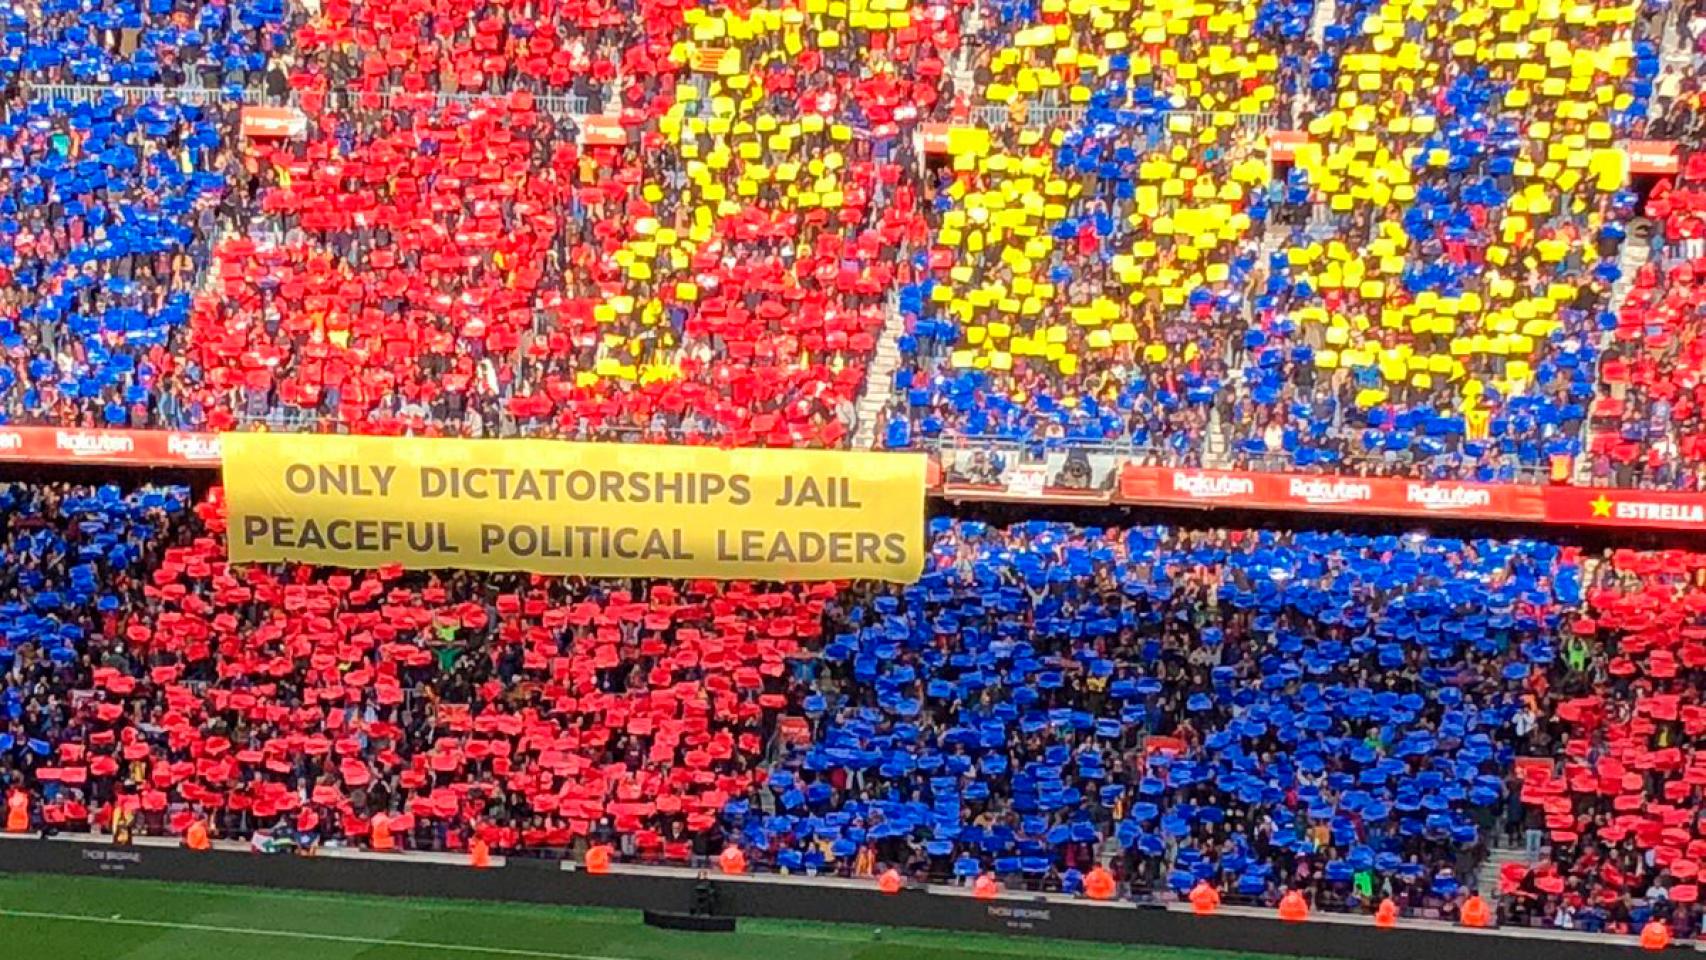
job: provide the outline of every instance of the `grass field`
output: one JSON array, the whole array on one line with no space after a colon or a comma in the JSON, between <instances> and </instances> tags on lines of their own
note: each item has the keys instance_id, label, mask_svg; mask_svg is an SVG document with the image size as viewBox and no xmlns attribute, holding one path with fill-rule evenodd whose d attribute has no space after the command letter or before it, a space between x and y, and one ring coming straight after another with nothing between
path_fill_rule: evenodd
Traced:
<instances>
[{"instance_id":1,"label":"grass field","mask_svg":"<svg viewBox=\"0 0 1706 960\"><path fill-rule=\"evenodd\" d=\"M554 960L899 960L910 957L949 960L1228 960L1242 955L1164 948L1149 949L1043 939L780 921L743 920L736 934L696 934L662 931L642 926L638 912L431 900L409 900L45 875L0 875L0 956L62 960L400 960L404 958L536 958Z\"/></svg>"}]
</instances>

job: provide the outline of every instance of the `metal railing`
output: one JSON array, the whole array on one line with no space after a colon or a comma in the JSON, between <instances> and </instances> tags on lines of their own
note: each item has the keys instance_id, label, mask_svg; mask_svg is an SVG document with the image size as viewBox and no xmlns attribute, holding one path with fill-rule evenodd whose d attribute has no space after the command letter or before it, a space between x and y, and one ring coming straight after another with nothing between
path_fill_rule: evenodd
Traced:
<instances>
[{"instance_id":1,"label":"metal railing","mask_svg":"<svg viewBox=\"0 0 1706 960\"><path fill-rule=\"evenodd\" d=\"M1443 471L1449 479L1473 481L1474 463L1453 463L1449 455L1429 457L1371 455L1366 453L1343 453L1330 463L1300 463L1296 454L1286 451L1275 451L1258 454L1243 452L1234 443L1221 454L1221 462L1229 468L1268 473L1281 472L1319 473L1339 476L1427 478ZM1551 484L1550 465L1511 460L1498 462L1493 466L1500 476L1492 482L1534 485Z\"/></svg>"},{"instance_id":2,"label":"metal railing","mask_svg":"<svg viewBox=\"0 0 1706 960\"><path fill-rule=\"evenodd\" d=\"M244 410L234 413L238 430L334 434L368 433L380 425L402 424L432 435L447 436L465 436L470 434L465 418L437 418L429 412L423 414L377 411L377 416L367 420L356 420L286 404L279 404L265 411ZM656 428L632 426L587 425L584 429L560 429L550 417L542 419L517 417L503 409L506 397L470 397L469 405L483 412L489 409L497 411L496 423L482 431L483 435L504 438L537 437L634 443L669 443L728 436L729 428L719 423L708 423L703 430L671 426Z\"/></svg>"},{"instance_id":3,"label":"metal railing","mask_svg":"<svg viewBox=\"0 0 1706 960\"><path fill-rule=\"evenodd\" d=\"M251 838L254 830L272 825L248 812L215 809L210 817L222 827L206 853L182 853L183 838L165 825L164 815L145 812L137 818L130 846L115 847L109 830L84 820L71 821L55 832L4 837L0 842L38 848L50 863L46 873L66 872L64 858L85 864L108 855L132 858L202 858L213 883L256 882L274 867L287 876L285 856L256 856ZM1491 935L1502 938L1498 948L1513 954L1589 946L1632 957L1638 941L1633 936L1502 920L1494 929L1468 930L1442 916L1449 899L1428 892L1418 908L1407 907L1400 922L1404 935L1457 937L1465 949ZM866 897L876 884L870 871L854 872L854 858L840 857L783 871L766 850L749 849L748 877L721 878L719 882L750 885L752 891L777 903L790 903L803 891ZM358 862L363 873L383 873L404 864L415 874L442 870L445 878L469 876L467 851L451 849L425 818L412 829L397 834L405 849L394 853L374 853L361 844L341 840L312 847L316 860ZM631 890L624 877L688 884L706 880L706 870L715 870L715 858L693 852L691 841L640 847L629 833L617 838L608 887ZM1043 874L1004 873L1003 887L989 903L991 912L1023 907L1039 914L1086 904L1085 896L1065 893ZM1164 883L1141 875L1125 878L1115 899L1097 905L1093 912L1124 911L1130 926L1142 927L1145 914L1132 912L1134 904L1164 914L1190 914L1192 907ZM1314 903L1311 925L1338 928L1366 939L1399 935L1374 931L1367 905L1352 909L1344 896L1351 884L1334 880ZM591 837L569 843L494 851L493 870L475 872L501 875L507 866L522 860L559 864L539 877L580 869ZM1275 917L1272 897L1239 895L1230 882L1222 882L1222 904L1215 919L1193 921L1208 928L1224 921L1266 923L1276 939L1284 936L1284 924ZM908 876L908 886L927 890L932 903L957 904L973 898L970 879L932 865L920 875ZM1697 941L1683 941L1669 954L1694 955L1702 948ZM56 855L55 846L77 850L68 858ZM1642 895L1631 900L1637 906L1650 902Z\"/></svg>"},{"instance_id":4,"label":"metal railing","mask_svg":"<svg viewBox=\"0 0 1706 960\"><path fill-rule=\"evenodd\" d=\"M491 93L474 93L427 91L414 92L397 89L380 91L340 90L307 95L321 98L324 105L342 108L380 109L461 106L468 108L506 109L520 94L530 95L534 112L575 120L590 113L591 101L587 96L568 94L547 94L521 90ZM301 93L292 98L293 105L299 105L306 97Z\"/></svg>"},{"instance_id":5,"label":"metal railing","mask_svg":"<svg viewBox=\"0 0 1706 960\"><path fill-rule=\"evenodd\" d=\"M1118 485L1121 469L1128 464L1148 465L1160 462L1164 452L1150 446L1117 442L1083 442L1060 439L1029 442L1000 437L951 434L932 438L918 445L937 459L947 482L990 487L1003 487L1016 494L1039 494L1042 488L1100 494L1112 491ZM1023 486L1028 479L1032 488Z\"/></svg>"},{"instance_id":6,"label":"metal railing","mask_svg":"<svg viewBox=\"0 0 1706 960\"><path fill-rule=\"evenodd\" d=\"M282 105L287 101L269 97L259 89L194 86L136 86L85 84L28 84L23 89L27 99L34 101L61 101L75 103L92 103L115 99L131 104L159 101L199 104L232 102L249 104Z\"/></svg>"},{"instance_id":7,"label":"metal railing","mask_svg":"<svg viewBox=\"0 0 1706 960\"><path fill-rule=\"evenodd\" d=\"M721 442L737 435L734 428L720 422L707 421L691 426L671 425L655 427L583 424L578 427L563 428L555 416L539 418L519 417L506 410L507 397L469 397L469 406L481 412L482 428L477 435L492 438L532 438L644 444ZM402 427L405 434L460 437L475 435L463 418L439 418L430 414L405 414L393 411L379 411L372 419L356 420L281 403L265 411L234 409L235 430L325 434L369 434L380 428ZM751 440L758 446L765 445L765 436L756 434Z\"/></svg>"},{"instance_id":8,"label":"metal railing","mask_svg":"<svg viewBox=\"0 0 1706 960\"><path fill-rule=\"evenodd\" d=\"M390 108L459 105L469 107L506 108L521 91L494 93L451 93L431 91L413 92L401 90L367 91L338 90L315 94L296 92L284 97L273 97L258 88L179 86L125 86L90 84L29 84L24 87L25 96L32 101L62 101L76 103L93 103L116 98L127 103L166 101L185 103L232 103L273 106L301 106L305 99L317 97L325 105L343 108ZM587 115L591 106L589 97L570 94L542 94L529 92L535 111L559 117L578 118Z\"/></svg>"},{"instance_id":9,"label":"metal railing","mask_svg":"<svg viewBox=\"0 0 1706 960\"><path fill-rule=\"evenodd\" d=\"M1042 438L1031 440L1000 436L944 432L938 436L922 439L913 446L918 449L936 453L974 450L1011 452L1017 455L1036 456L1050 452L1081 452L1087 455L1133 457L1161 455L1161 451L1153 446L1120 439L1094 440L1082 440L1065 438Z\"/></svg>"},{"instance_id":10,"label":"metal railing","mask_svg":"<svg viewBox=\"0 0 1706 960\"><path fill-rule=\"evenodd\" d=\"M258 88L198 86L137 86L90 84L25 84L24 90L27 100L91 103L115 98L127 103L162 101L199 104L230 103L265 106L299 106L308 100L336 108L390 109L451 106L505 108L523 93L530 95L534 111L558 117L578 120L593 111L592 98L577 94L538 93L522 90L477 93L402 90L298 92L277 98ZM1114 109L1082 105L1041 103L1012 107L989 103L973 108L973 120L980 125L994 127L1017 123L1027 127L1047 127L1086 122L1165 133L1180 119L1189 120L1192 132L1208 126L1231 126L1251 136L1277 126L1278 114L1182 110Z\"/></svg>"},{"instance_id":11,"label":"metal railing","mask_svg":"<svg viewBox=\"0 0 1706 960\"><path fill-rule=\"evenodd\" d=\"M1105 124L1120 127L1167 132L1177 120L1188 120L1192 134L1208 126L1232 127L1244 134L1252 136L1279 126L1279 115L1275 113L1242 113L1215 111L1128 109L1072 105L1020 103L1015 105L985 104L972 108L972 118L978 125L991 127L1019 123L1027 127L1049 127L1071 123Z\"/></svg>"},{"instance_id":12,"label":"metal railing","mask_svg":"<svg viewBox=\"0 0 1706 960\"><path fill-rule=\"evenodd\" d=\"M1134 465L1247 470L1268 473L1319 473L1342 476L1423 478L1439 475L1458 480L1473 480L1475 463L1454 464L1448 454L1431 457L1353 453L1340 454L1333 463L1301 462L1296 454L1282 450L1257 454L1241 451L1236 443L1216 442L1210 437L1182 451L1163 446L1119 437L1102 440L1059 438L1026 439L945 433L936 437L915 439L911 448L938 455L943 463L978 452L1002 455L1004 473L1019 463L1079 454L1095 463L1109 457ZM1538 485L1552 484L1550 462L1534 463L1513 458L1496 463L1500 476L1493 482Z\"/></svg>"}]
</instances>

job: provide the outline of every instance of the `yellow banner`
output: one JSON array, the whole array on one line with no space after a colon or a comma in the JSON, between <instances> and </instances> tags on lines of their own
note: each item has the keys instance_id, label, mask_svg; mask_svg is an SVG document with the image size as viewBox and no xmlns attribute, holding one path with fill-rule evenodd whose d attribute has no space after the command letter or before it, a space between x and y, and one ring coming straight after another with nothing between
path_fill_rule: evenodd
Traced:
<instances>
[{"instance_id":1,"label":"yellow banner","mask_svg":"<svg viewBox=\"0 0 1706 960\"><path fill-rule=\"evenodd\" d=\"M874 579L905 583L917 580L924 566L925 459L923 455L581 443L540 440L477 440L239 433L223 435L223 476L229 508L229 549L231 562L302 561L359 569L395 564L412 569L458 568L574 575L797 580Z\"/></svg>"}]
</instances>

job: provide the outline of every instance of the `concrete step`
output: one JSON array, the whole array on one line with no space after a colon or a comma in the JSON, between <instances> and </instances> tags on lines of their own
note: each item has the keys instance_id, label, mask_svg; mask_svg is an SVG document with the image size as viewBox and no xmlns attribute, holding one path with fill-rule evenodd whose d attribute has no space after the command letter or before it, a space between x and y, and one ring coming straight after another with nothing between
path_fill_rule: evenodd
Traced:
<instances>
[{"instance_id":1,"label":"concrete step","mask_svg":"<svg viewBox=\"0 0 1706 960\"><path fill-rule=\"evenodd\" d=\"M1326 27L1333 23L1336 17L1337 0L1317 0L1313 13L1310 29L1311 37L1315 43L1319 44L1323 42Z\"/></svg>"},{"instance_id":2,"label":"concrete step","mask_svg":"<svg viewBox=\"0 0 1706 960\"><path fill-rule=\"evenodd\" d=\"M899 310L898 295L892 292L885 305L885 323L867 370L866 383L855 407L857 420L853 434L852 445L854 449L870 449L876 445L876 422L892 396L894 372L898 368L901 357L897 344L905 329L904 319Z\"/></svg>"},{"instance_id":3,"label":"concrete step","mask_svg":"<svg viewBox=\"0 0 1706 960\"><path fill-rule=\"evenodd\" d=\"M1650 261L1652 253L1651 244L1644 231L1631 229L1618 254L1619 280L1613 285L1607 307L1615 316L1621 312L1625 299L1633 288L1634 278L1638 271ZM1573 479L1575 483L1584 485L1592 482L1591 458L1584 456L1577 459ZM1583 449L1587 449L1592 431L1591 422L1584 420L1580 439ZM1598 345L1602 351L1610 346L1612 334L1604 331L1600 336Z\"/></svg>"},{"instance_id":4,"label":"concrete step","mask_svg":"<svg viewBox=\"0 0 1706 960\"><path fill-rule=\"evenodd\" d=\"M1479 891L1484 898L1496 902L1499 896L1499 879L1504 865L1510 863L1520 863L1527 866L1531 863L1522 848L1496 847L1491 850L1488 858L1481 867L1479 879Z\"/></svg>"}]
</instances>

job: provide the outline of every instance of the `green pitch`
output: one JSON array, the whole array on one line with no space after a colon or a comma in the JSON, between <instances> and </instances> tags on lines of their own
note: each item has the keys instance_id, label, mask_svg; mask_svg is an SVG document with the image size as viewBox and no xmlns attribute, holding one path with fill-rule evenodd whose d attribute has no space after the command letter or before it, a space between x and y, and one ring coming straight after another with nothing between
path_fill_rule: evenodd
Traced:
<instances>
[{"instance_id":1,"label":"green pitch","mask_svg":"<svg viewBox=\"0 0 1706 960\"><path fill-rule=\"evenodd\" d=\"M0 953L11 957L62 960L434 960L518 958L541 960L898 960L1116 960L1229 960L1240 955L1165 948L1152 949L1040 939L780 921L742 920L736 934L690 934L645 928L637 912L430 900L410 900L46 875L0 875Z\"/></svg>"}]
</instances>

